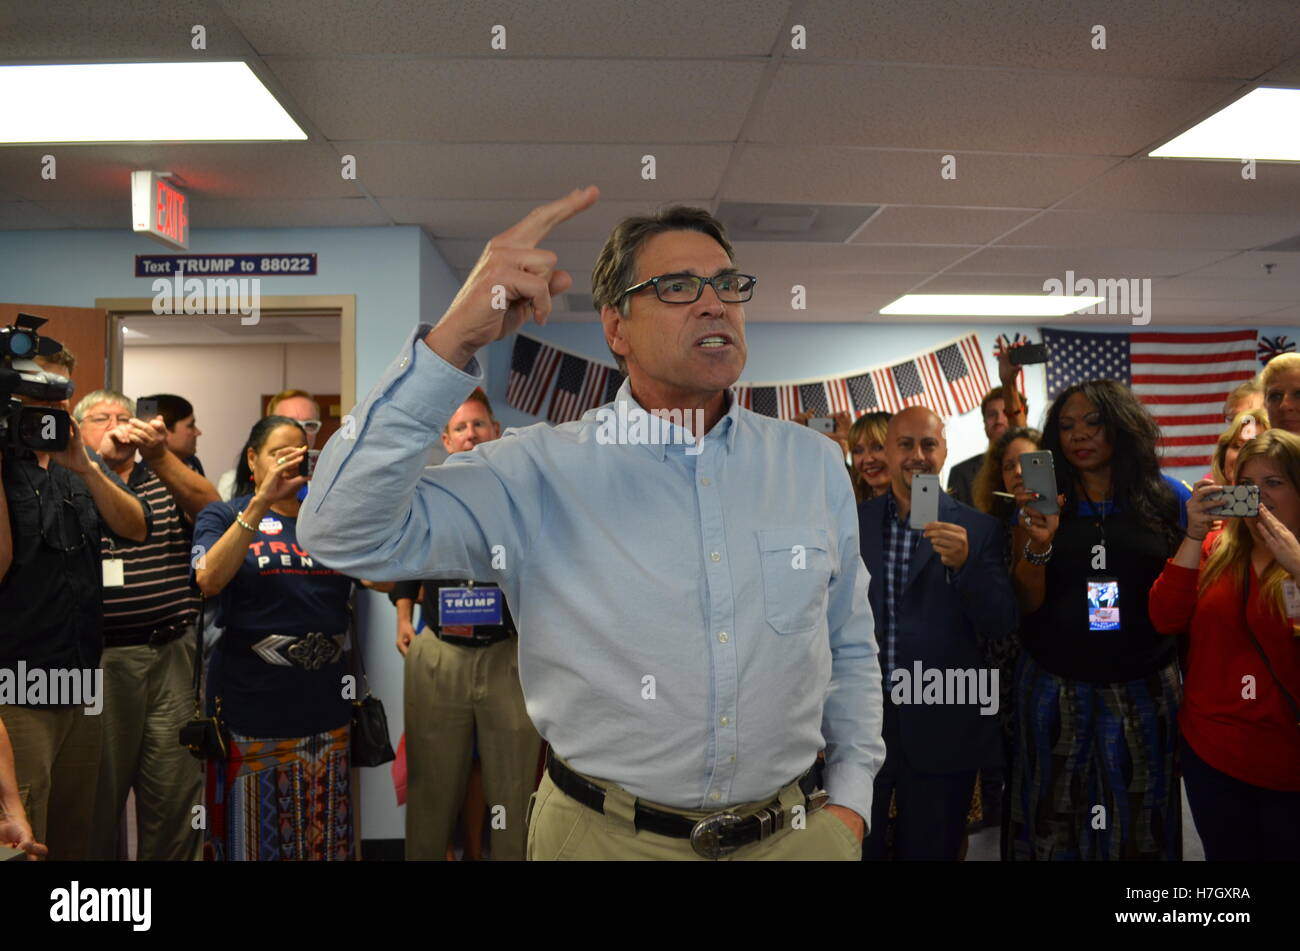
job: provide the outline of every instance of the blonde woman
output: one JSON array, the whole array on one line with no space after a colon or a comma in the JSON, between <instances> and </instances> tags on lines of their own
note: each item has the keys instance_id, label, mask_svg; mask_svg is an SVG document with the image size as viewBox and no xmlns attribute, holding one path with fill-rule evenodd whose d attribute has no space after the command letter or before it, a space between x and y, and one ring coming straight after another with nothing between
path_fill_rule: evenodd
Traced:
<instances>
[{"instance_id":1,"label":"blonde woman","mask_svg":"<svg viewBox=\"0 0 1300 951\"><path fill-rule=\"evenodd\" d=\"M1239 452L1245 443L1270 428L1267 412L1261 409L1254 409L1238 414L1220 436L1212 458L1210 478L1218 485L1229 485L1234 484L1235 469Z\"/></svg>"},{"instance_id":2,"label":"blonde woman","mask_svg":"<svg viewBox=\"0 0 1300 951\"><path fill-rule=\"evenodd\" d=\"M890 480L884 457L885 437L891 414L887 412L874 412L863 415L849 429L848 441L851 458L851 478L857 502L861 503L885 492Z\"/></svg>"},{"instance_id":3,"label":"blonde woman","mask_svg":"<svg viewBox=\"0 0 1300 951\"><path fill-rule=\"evenodd\" d=\"M1300 860L1300 693L1300 638L1286 601L1300 573L1300 438L1282 430L1269 430L1246 444L1237 459L1237 484L1259 486L1260 504L1258 517L1228 519L1223 531L1211 531L1219 488L1202 480L1187 503L1187 535L1149 593L1149 611L1156 630L1167 635L1190 631L1190 649L1179 721L1182 736L1180 755L1189 805L1208 860Z\"/></svg>"}]
</instances>

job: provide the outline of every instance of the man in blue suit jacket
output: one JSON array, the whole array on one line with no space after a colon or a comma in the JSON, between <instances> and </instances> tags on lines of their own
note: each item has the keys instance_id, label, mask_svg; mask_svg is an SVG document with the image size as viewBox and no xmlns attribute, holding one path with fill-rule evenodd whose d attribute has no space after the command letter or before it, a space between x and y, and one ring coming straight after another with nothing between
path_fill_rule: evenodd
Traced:
<instances>
[{"instance_id":1,"label":"man in blue suit jacket","mask_svg":"<svg viewBox=\"0 0 1300 951\"><path fill-rule=\"evenodd\" d=\"M910 407L892 417L887 434L886 459L891 479L890 490L858 507L862 556L871 577L869 595L877 629L884 686L886 761L875 781L870 833L863 847L864 859L883 859L891 793L898 797L893 856L900 859L955 859L959 851L978 768L999 758L996 669L984 660L976 633L994 642L1010 635L1018 625L1018 612L1003 559L1004 532L997 520L939 493L939 519L918 532L909 528L912 479L917 473L940 473L947 453L942 420L925 407Z\"/></svg>"}]
</instances>

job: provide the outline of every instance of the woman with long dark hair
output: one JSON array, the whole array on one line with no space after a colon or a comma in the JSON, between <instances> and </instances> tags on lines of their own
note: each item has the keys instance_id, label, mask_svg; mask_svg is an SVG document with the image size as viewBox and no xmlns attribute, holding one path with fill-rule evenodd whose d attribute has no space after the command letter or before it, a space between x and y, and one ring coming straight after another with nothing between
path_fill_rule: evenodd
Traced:
<instances>
[{"instance_id":1,"label":"woman with long dark hair","mask_svg":"<svg viewBox=\"0 0 1300 951\"><path fill-rule=\"evenodd\" d=\"M298 490L308 482L298 469L306 453L306 434L297 420L271 415L254 424L244 449L250 478L229 502L213 502L197 516L193 543L202 551L195 577L206 599L215 599L225 633L212 655L207 691L209 712L219 714L230 735L229 757L209 763L208 788L209 837L218 860L341 860L353 858L353 813L350 786L350 702L345 696L344 641L348 631L353 580L319 563L297 543Z\"/></svg>"},{"instance_id":2,"label":"woman with long dark hair","mask_svg":"<svg viewBox=\"0 0 1300 951\"><path fill-rule=\"evenodd\" d=\"M1035 496L1022 488L1019 494L1025 538L1011 577L1024 615L1021 630L1023 648L1016 684L1016 754L1013 760L1008 858L1019 860L1176 860L1181 858L1181 802L1175 763L1180 687L1175 642L1157 633L1148 615L1147 594L1180 541L1185 517L1181 503L1190 493L1161 473L1157 451L1159 427L1129 389L1113 381L1098 379L1063 390L1048 411L1042 446L1053 453L1060 514L1047 516L1026 506Z\"/></svg>"}]
</instances>

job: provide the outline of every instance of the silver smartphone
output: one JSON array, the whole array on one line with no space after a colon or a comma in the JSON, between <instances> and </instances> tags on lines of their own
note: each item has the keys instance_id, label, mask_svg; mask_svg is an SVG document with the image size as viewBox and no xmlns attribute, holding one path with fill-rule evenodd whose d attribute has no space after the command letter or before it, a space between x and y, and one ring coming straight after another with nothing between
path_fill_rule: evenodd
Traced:
<instances>
[{"instance_id":1,"label":"silver smartphone","mask_svg":"<svg viewBox=\"0 0 1300 951\"><path fill-rule=\"evenodd\" d=\"M1057 500L1058 490L1055 479L1052 453L1048 451L1036 451L1020 454L1020 460L1023 483L1026 490L1037 493L1041 499L1027 503L1026 507L1031 508L1043 515L1052 515L1060 512Z\"/></svg>"},{"instance_id":2,"label":"silver smartphone","mask_svg":"<svg viewBox=\"0 0 1300 951\"><path fill-rule=\"evenodd\" d=\"M938 475L919 473L913 477L911 491L911 506L909 516L910 527L914 530L921 530L928 524L939 520L939 497L942 491Z\"/></svg>"},{"instance_id":3,"label":"silver smartphone","mask_svg":"<svg viewBox=\"0 0 1300 951\"><path fill-rule=\"evenodd\" d=\"M835 420L831 417L813 417L808 420L808 426L817 431L826 434L830 434L834 432L836 427Z\"/></svg>"}]
</instances>

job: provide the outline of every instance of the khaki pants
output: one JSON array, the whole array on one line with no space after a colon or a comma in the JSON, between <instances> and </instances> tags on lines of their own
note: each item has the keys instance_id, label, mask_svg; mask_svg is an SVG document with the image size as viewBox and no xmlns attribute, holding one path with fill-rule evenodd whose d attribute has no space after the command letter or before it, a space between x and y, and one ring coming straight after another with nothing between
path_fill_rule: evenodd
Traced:
<instances>
[{"instance_id":1,"label":"khaki pants","mask_svg":"<svg viewBox=\"0 0 1300 951\"><path fill-rule=\"evenodd\" d=\"M490 834L490 851L492 860L523 860L525 848L527 803L535 786L541 739L527 714L518 676L517 639L511 638L487 647L464 647L446 643L427 630L413 640L406 659L404 703L408 776L405 853L409 860L443 860L465 796L476 731Z\"/></svg>"},{"instance_id":2,"label":"khaki pants","mask_svg":"<svg viewBox=\"0 0 1300 951\"><path fill-rule=\"evenodd\" d=\"M4 721L14 752L19 795L36 839L48 846L50 860L84 860L88 854L100 751L101 715L85 715L82 707L36 708L0 704L0 720Z\"/></svg>"},{"instance_id":3,"label":"khaki pants","mask_svg":"<svg viewBox=\"0 0 1300 951\"><path fill-rule=\"evenodd\" d=\"M192 627L181 637L157 648L147 645L105 648L101 662L104 672L103 746L95 808L95 825L89 857L98 861L121 858L121 819L129 791L134 788L138 834L137 858L142 861L199 861L202 857L202 830L196 827L194 807L202 803L202 766L178 741L178 731L194 714L192 678L195 638Z\"/></svg>"},{"instance_id":4,"label":"khaki pants","mask_svg":"<svg viewBox=\"0 0 1300 951\"><path fill-rule=\"evenodd\" d=\"M586 777L606 790L604 813L598 813L559 790L546 773L531 803L528 836L528 860L687 860L708 861L693 850L688 839L677 839L634 828L633 820L636 798L616 784ZM742 815L752 814L778 798L787 815L786 827L765 840L747 845L722 858L729 861L793 861L824 860L861 861L861 847L856 837L840 819L823 808L806 816L802 828L794 828L790 820L793 807L805 801L797 783L791 783L774 796L759 802L745 804L727 810ZM681 810L645 802L645 806L699 820L712 813Z\"/></svg>"}]
</instances>

